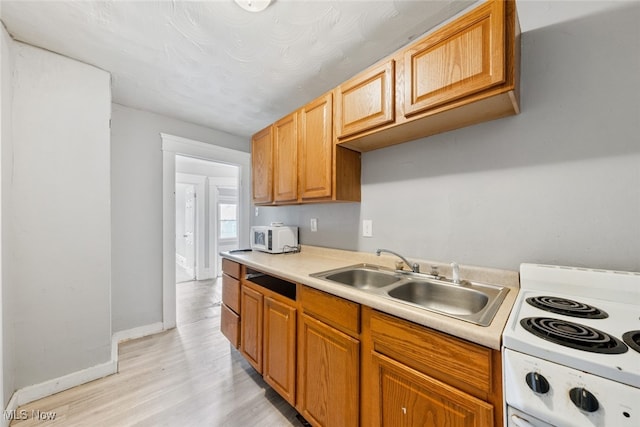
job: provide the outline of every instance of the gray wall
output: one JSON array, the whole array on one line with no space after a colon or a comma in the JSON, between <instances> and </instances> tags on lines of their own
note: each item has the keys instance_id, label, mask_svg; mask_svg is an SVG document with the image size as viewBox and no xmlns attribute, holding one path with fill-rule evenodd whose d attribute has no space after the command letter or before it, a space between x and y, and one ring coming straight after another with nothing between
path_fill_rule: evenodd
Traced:
<instances>
[{"instance_id":1,"label":"gray wall","mask_svg":"<svg viewBox=\"0 0 640 427\"><path fill-rule=\"evenodd\" d=\"M112 215L112 317L114 332L125 330L162 321L162 157L160 132L166 133L220 146L248 152L251 144L247 139L155 114L133 109L112 103L111 157Z\"/></svg>"},{"instance_id":2,"label":"gray wall","mask_svg":"<svg viewBox=\"0 0 640 427\"><path fill-rule=\"evenodd\" d=\"M13 156L6 172L10 178L2 194L3 217L7 216L12 226L3 229L3 266L12 265L3 283L11 288L12 300L3 302L11 306L10 326L15 334L13 350L16 389L48 380L108 362L111 358L110 281L111 268L110 257L109 121L110 113L110 77L107 72L47 51L20 43L14 43L14 67L12 71L13 97L11 104L12 137L1 145L12 144Z\"/></svg>"},{"instance_id":3,"label":"gray wall","mask_svg":"<svg viewBox=\"0 0 640 427\"><path fill-rule=\"evenodd\" d=\"M640 271L640 25L640 4L609 3L608 10L575 19L566 17L583 15L581 2L562 2L562 22L548 9L540 17L556 23L547 26L542 22L537 29L522 34L521 114L364 154L362 158L362 201L359 208L350 204L342 205L262 208L254 223L264 223L275 219L302 226L301 243L373 251L378 247L395 248L406 256L517 270L520 262L537 262ZM374 238L362 238L358 225L362 219L373 219ZM319 217L320 232L308 232L310 217Z\"/></svg>"},{"instance_id":4,"label":"gray wall","mask_svg":"<svg viewBox=\"0 0 640 427\"><path fill-rule=\"evenodd\" d=\"M6 233L1 232L10 226L8 220L9 206L1 202L0 227L0 363L0 380L1 384L0 395L0 402L4 409L14 390L14 360L13 356L14 340L13 330L10 326L10 314L12 297L9 293L8 278L10 266L5 260ZM1 185L0 194L0 201L9 188L10 177L8 173L12 154L10 150L11 144L11 102L13 98L11 76L13 67L12 48L13 43L4 27L0 24L0 103L0 162L0 181Z\"/></svg>"}]
</instances>

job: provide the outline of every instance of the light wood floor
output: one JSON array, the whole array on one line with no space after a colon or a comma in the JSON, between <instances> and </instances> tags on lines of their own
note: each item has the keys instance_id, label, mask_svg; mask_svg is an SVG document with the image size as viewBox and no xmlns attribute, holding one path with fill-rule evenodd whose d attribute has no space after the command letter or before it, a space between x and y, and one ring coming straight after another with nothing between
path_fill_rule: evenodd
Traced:
<instances>
[{"instance_id":1,"label":"light wood floor","mask_svg":"<svg viewBox=\"0 0 640 427\"><path fill-rule=\"evenodd\" d=\"M177 287L177 329L120 344L119 350L119 372L115 374L28 404L18 409L27 411L29 420L15 421L10 425L19 427L38 426L221 426L230 427L265 426L303 426L296 418L296 411L271 389L219 332L220 316L220 282L210 281L180 283ZM55 421L41 421L31 418L33 411L56 412Z\"/></svg>"}]
</instances>

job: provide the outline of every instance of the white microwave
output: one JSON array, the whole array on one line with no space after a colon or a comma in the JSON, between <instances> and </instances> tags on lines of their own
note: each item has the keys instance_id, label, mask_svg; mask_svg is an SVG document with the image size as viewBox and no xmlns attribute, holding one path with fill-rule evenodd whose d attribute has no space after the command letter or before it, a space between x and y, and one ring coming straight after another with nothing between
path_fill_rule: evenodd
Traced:
<instances>
[{"instance_id":1,"label":"white microwave","mask_svg":"<svg viewBox=\"0 0 640 427\"><path fill-rule=\"evenodd\" d=\"M298 242L298 227L282 226L270 226L251 226L251 249L271 253L277 253L292 252L297 250Z\"/></svg>"}]
</instances>

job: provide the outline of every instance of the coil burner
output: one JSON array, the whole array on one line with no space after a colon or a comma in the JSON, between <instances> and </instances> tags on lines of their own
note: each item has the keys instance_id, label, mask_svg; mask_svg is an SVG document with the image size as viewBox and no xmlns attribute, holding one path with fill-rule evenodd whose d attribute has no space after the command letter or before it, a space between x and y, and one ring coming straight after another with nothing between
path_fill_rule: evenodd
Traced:
<instances>
[{"instance_id":1,"label":"coil burner","mask_svg":"<svg viewBox=\"0 0 640 427\"><path fill-rule=\"evenodd\" d=\"M526 302L531 305L538 308L552 313L565 315L571 317L591 319L604 319L608 317L608 314L596 307L569 299L551 296L538 296L534 297L526 298Z\"/></svg>"},{"instance_id":2,"label":"coil burner","mask_svg":"<svg viewBox=\"0 0 640 427\"><path fill-rule=\"evenodd\" d=\"M606 333L591 327L558 319L543 317L529 317L521 320L520 323L526 330L539 337L557 344L572 348L595 353L612 354L621 354L627 352L628 348L622 341Z\"/></svg>"}]
</instances>

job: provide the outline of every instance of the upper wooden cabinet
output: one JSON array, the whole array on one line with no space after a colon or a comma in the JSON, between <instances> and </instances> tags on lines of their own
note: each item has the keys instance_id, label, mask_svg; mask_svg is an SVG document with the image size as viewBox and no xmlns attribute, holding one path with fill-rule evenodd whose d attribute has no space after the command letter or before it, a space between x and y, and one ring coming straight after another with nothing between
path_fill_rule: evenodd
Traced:
<instances>
[{"instance_id":1,"label":"upper wooden cabinet","mask_svg":"<svg viewBox=\"0 0 640 427\"><path fill-rule=\"evenodd\" d=\"M412 140L482 122L519 113L519 91L520 33L514 0L489 0L467 13L400 50L371 68L372 73L395 59L395 119L371 128L364 127L351 132L347 131L339 137L338 144L359 151L368 151ZM350 107L354 111L373 111L378 108L379 100L360 96L357 100L361 105Z\"/></svg>"},{"instance_id":2,"label":"upper wooden cabinet","mask_svg":"<svg viewBox=\"0 0 640 427\"><path fill-rule=\"evenodd\" d=\"M435 32L425 39L406 49L404 53L405 115L411 115L489 88L505 81L505 36L504 1L492 1L482 5L468 14Z\"/></svg>"},{"instance_id":3,"label":"upper wooden cabinet","mask_svg":"<svg viewBox=\"0 0 640 427\"><path fill-rule=\"evenodd\" d=\"M336 112L335 117L338 140L339 139L395 121L395 60L390 60L372 68L342 84L335 90L336 96Z\"/></svg>"},{"instance_id":4,"label":"upper wooden cabinet","mask_svg":"<svg viewBox=\"0 0 640 427\"><path fill-rule=\"evenodd\" d=\"M270 126L257 133L252 137L252 196L254 203L259 204L271 203L273 200L273 156L272 127Z\"/></svg>"},{"instance_id":5,"label":"upper wooden cabinet","mask_svg":"<svg viewBox=\"0 0 640 427\"><path fill-rule=\"evenodd\" d=\"M255 135L252 140L253 168L253 201L257 204L284 204L335 201L360 201L360 158L358 152L364 152L519 113L520 30L517 17L515 0L488 0L469 12L396 52L319 98Z\"/></svg>"},{"instance_id":6,"label":"upper wooden cabinet","mask_svg":"<svg viewBox=\"0 0 640 427\"><path fill-rule=\"evenodd\" d=\"M299 153L298 165L299 189L301 199L326 198L331 197L332 191L333 149L332 126L332 94L328 93L302 108L300 112Z\"/></svg>"},{"instance_id":7,"label":"upper wooden cabinet","mask_svg":"<svg viewBox=\"0 0 640 427\"><path fill-rule=\"evenodd\" d=\"M261 144L267 144L266 129L253 136L253 149L262 151L252 151L253 165L254 203L264 205L335 201L360 201L360 153L334 144L333 121L333 94L329 92L273 124L270 128L272 137L271 141L272 157L267 159L266 148ZM273 180L271 198L264 194L268 191L264 181ZM267 173L267 164L271 164L270 170L271 176Z\"/></svg>"},{"instance_id":8,"label":"upper wooden cabinet","mask_svg":"<svg viewBox=\"0 0 640 427\"><path fill-rule=\"evenodd\" d=\"M298 113L293 113L276 122L273 126L273 169L274 183L273 187L274 195L273 200L276 202L294 202L298 199L297 174L298 150Z\"/></svg>"}]
</instances>

